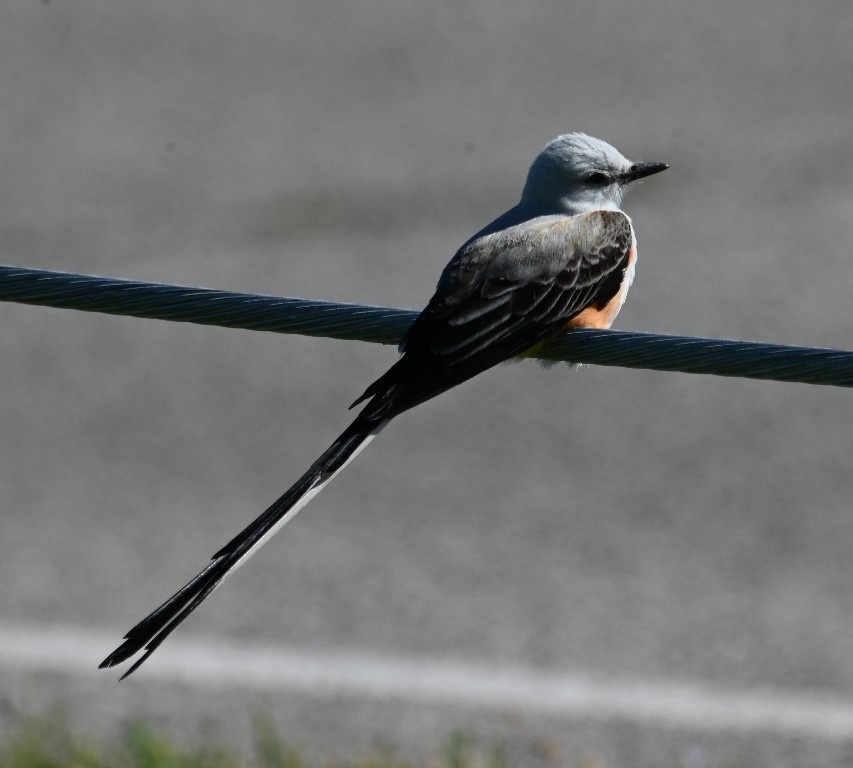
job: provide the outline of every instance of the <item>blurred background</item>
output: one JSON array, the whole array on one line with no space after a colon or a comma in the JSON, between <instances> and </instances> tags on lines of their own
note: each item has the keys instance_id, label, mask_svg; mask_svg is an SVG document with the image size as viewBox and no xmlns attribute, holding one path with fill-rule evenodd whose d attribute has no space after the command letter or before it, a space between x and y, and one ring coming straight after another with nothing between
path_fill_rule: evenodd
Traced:
<instances>
[{"instance_id":1,"label":"blurred background","mask_svg":"<svg viewBox=\"0 0 853 768\"><path fill-rule=\"evenodd\" d=\"M16 265L310 298L420 308L458 244L517 200L529 164L548 139L576 129L604 138L633 159L666 161L672 169L635 189L626 202L641 244L637 277L618 328L850 349L853 281L853 97L851 93L853 6L848 2L653 0L392 3L384 0L213 1L29 0L0 9L0 261ZM398 419L344 474L168 641L371 654L381 658L451 660L486 670L531 669L543 674L670 683L853 701L852 395L841 389L603 368L545 370L531 362L496 369ZM129 682L95 669L127 629L177 588L299 475L348 422L347 405L396 358L393 348L0 304L0 627L60 640L84 629L101 637L67 663L23 664L7 653L0 665L0 722L64 705L77 727L107 734L129 717L146 716L190 743L212 733L233 744L247 741L252 707L264 707L287 742L318 756L387 747L418 755L457 729L506 745L517 764L622 766L849 765L853 739L770 728L706 729L624 716L543 715L509 699L500 707L473 706L225 682L201 685L155 673L160 651Z\"/></svg>"}]
</instances>

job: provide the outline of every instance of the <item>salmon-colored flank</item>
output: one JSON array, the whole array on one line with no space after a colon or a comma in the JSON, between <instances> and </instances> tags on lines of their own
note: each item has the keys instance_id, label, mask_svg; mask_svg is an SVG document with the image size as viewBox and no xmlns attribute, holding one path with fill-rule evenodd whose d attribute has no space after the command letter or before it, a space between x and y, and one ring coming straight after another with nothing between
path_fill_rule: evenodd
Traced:
<instances>
[{"instance_id":1,"label":"salmon-colored flank","mask_svg":"<svg viewBox=\"0 0 853 768\"><path fill-rule=\"evenodd\" d=\"M600 307L593 303L565 324L561 330L549 337L535 344L516 357L516 359L522 359L534 356L542 349L547 346L550 340L564 331L574 328L606 329L610 327L621 309L632 281L634 267L636 259L636 247L632 245L629 254L628 263L623 280L618 292L605 304Z\"/></svg>"},{"instance_id":2,"label":"salmon-colored flank","mask_svg":"<svg viewBox=\"0 0 853 768\"><path fill-rule=\"evenodd\" d=\"M630 286L636 255L636 248L632 245L628 258L628 264L623 281L618 292L604 305L600 307L594 303L569 320L564 327L565 329L578 328L584 328L605 329L610 327L621 309Z\"/></svg>"}]
</instances>

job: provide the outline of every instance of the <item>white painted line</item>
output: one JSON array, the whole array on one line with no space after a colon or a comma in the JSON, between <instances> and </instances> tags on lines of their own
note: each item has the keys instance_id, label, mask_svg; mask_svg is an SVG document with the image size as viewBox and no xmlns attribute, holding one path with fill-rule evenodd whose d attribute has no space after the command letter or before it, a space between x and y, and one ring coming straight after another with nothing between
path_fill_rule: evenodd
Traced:
<instances>
[{"instance_id":1,"label":"white painted line","mask_svg":"<svg viewBox=\"0 0 853 768\"><path fill-rule=\"evenodd\" d=\"M265 646L239 645L176 639L160 650L128 681L121 684L130 686L149 680L216 686L232 686L260 690L295 690L315 696L347 695L430 704L443 704L601 721L616 720L710 732L774 732L836 740L853 739L853 698L777 689L729 689L698 683L616 678L563 671L430 658L383 656L353 651L321 651ZM105 685L118 684L108 671L96 671L97 664L119 641L113 633L61 626L28 626L0 627L0 669L54 671L85 677L100 676Z\"/></svg>"}]
</instances>

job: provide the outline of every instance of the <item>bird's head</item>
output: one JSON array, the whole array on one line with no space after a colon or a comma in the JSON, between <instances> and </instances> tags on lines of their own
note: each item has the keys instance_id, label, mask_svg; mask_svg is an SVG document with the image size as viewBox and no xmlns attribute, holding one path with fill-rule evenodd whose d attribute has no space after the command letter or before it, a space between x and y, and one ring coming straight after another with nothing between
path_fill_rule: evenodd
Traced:
<instances>
[{"instance_id":1,"label":"bird's head","mask_svg":"<svg viewBox=\"0 0 853 768\"><path fill-rule=\"evenodd\" d=\"M521 205L539 211L543 214L552 213L578 214L586 211L604 209L618 209L629 184L666 169L667 164L656 162L635 162L627 159L610 144L582 133L573 133L560 136L547 144L535 159L529 171L522 195Z\"/></svg>"}]
</instances>

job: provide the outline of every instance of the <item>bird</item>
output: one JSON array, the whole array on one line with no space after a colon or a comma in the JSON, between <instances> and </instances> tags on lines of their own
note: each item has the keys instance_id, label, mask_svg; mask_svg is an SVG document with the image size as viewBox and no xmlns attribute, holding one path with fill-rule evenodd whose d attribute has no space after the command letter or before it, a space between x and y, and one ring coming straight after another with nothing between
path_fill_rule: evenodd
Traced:
<instances>
[{"instance_id":1,"label":"bird","mask_svg":"<svg viewBox=\"0 0 853 768\"><path fill-rule=\"evenodd\" d=\"M400 358L349 407L365 403L353 422L281 497L216 553L203 570L126 634L123 643L100 664L100 669L114 667L143 652L121 679L131 675L199 605L345 468L394 417L507 360L528 357L551 339L573 328L609 328L623 305L635 274L636 240L631 219L621 209L622 198L631 184L669 168L664 162L631 162L610 144L583 133L569 133L556 137L541 150L530 167L518 203L465 241L442 271L433 295L406 333L399 347Z\"/></svg>"}]
</instances>

